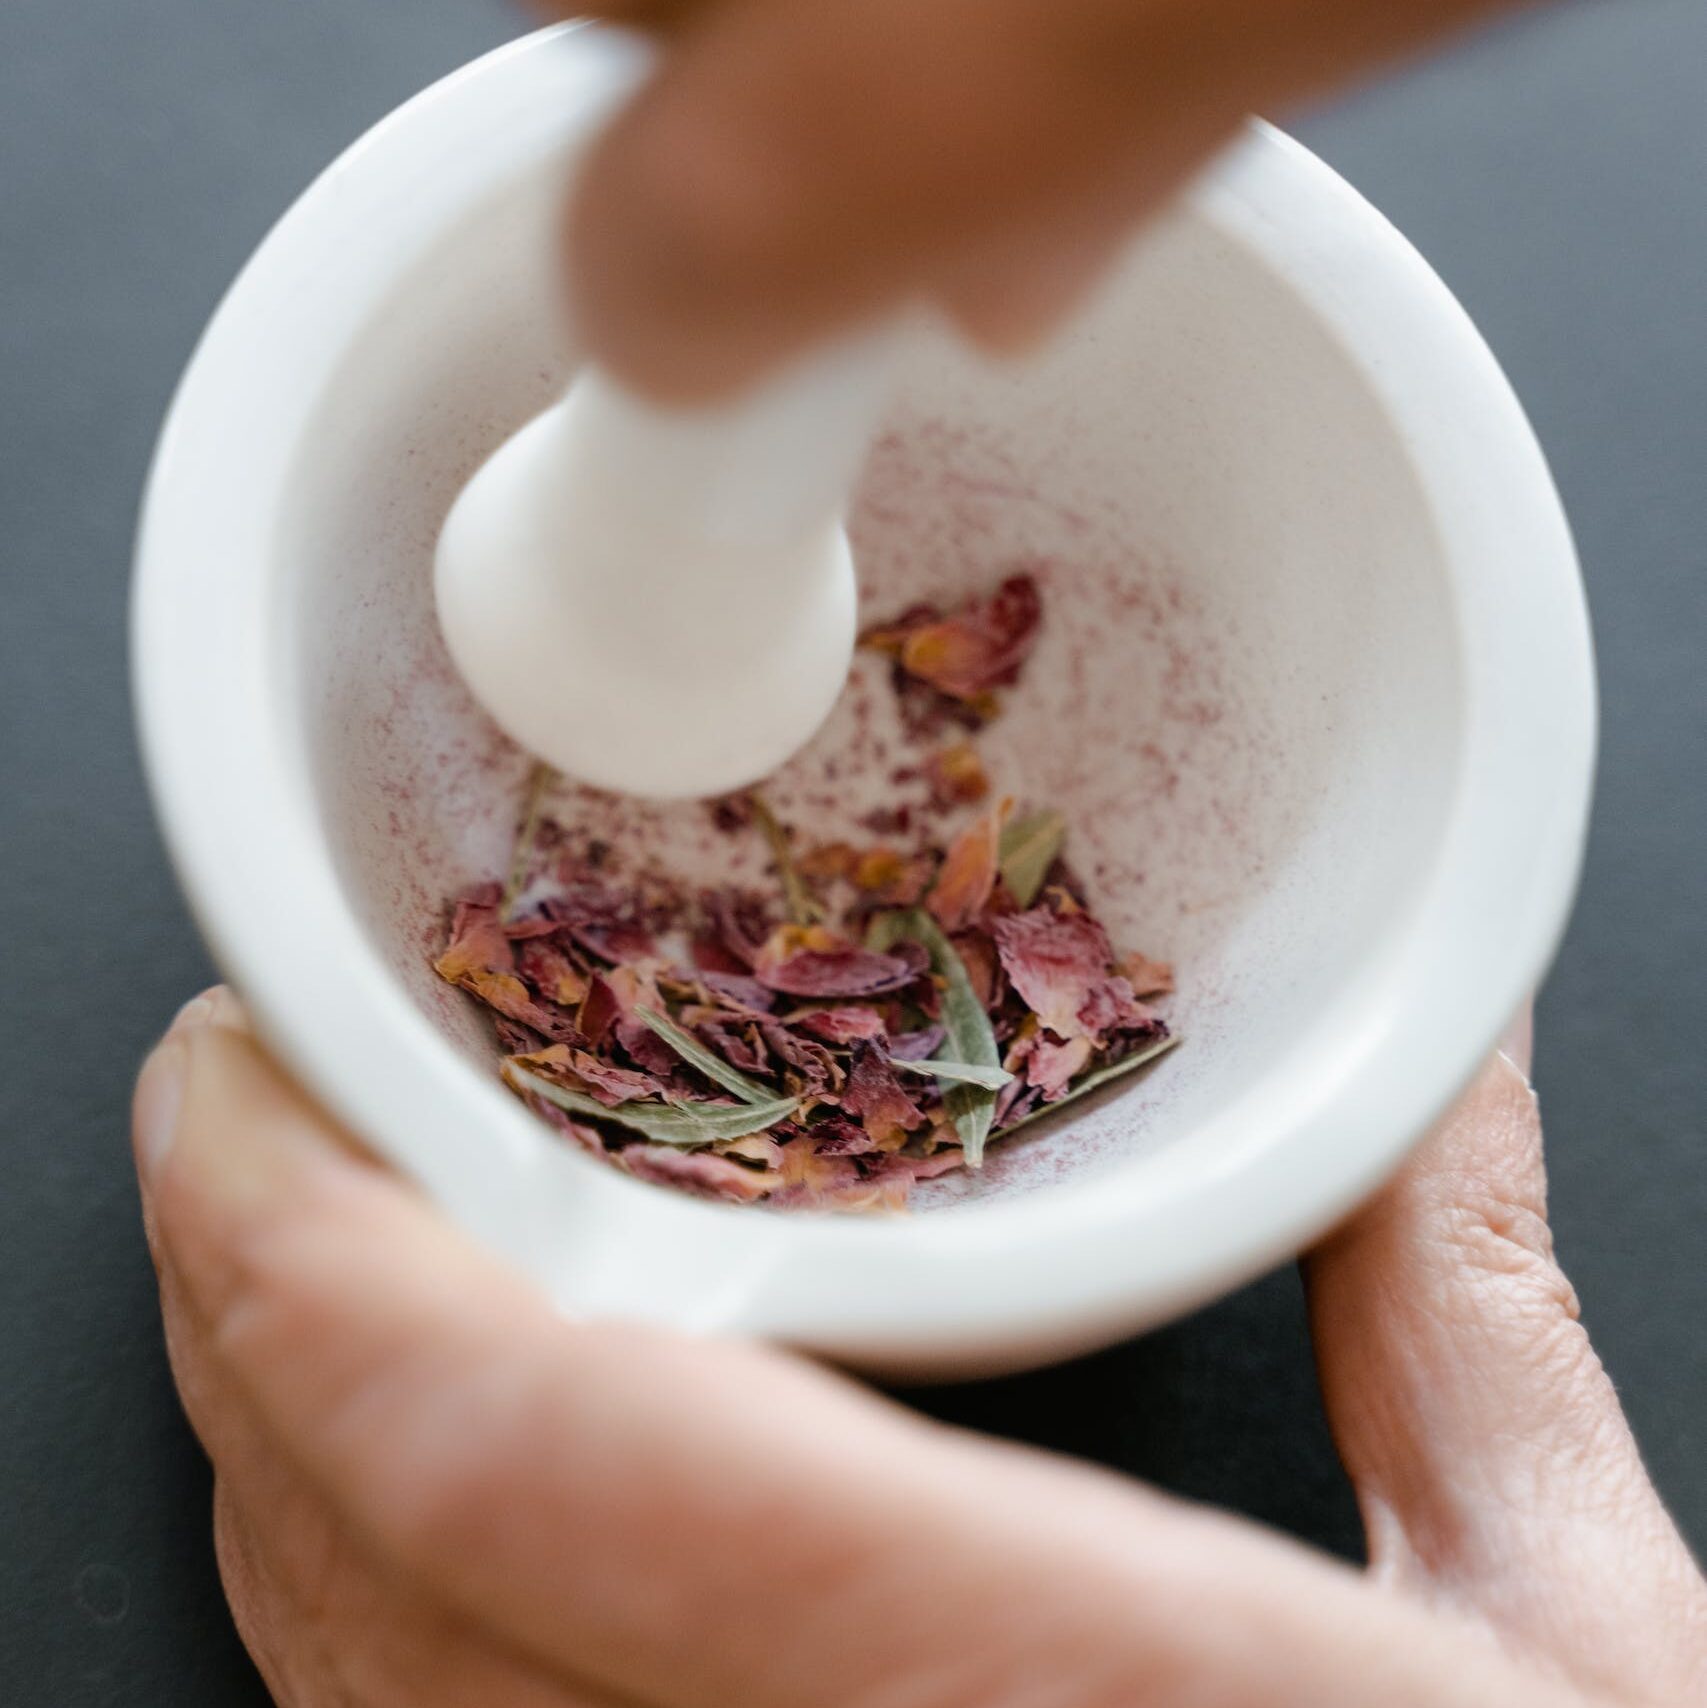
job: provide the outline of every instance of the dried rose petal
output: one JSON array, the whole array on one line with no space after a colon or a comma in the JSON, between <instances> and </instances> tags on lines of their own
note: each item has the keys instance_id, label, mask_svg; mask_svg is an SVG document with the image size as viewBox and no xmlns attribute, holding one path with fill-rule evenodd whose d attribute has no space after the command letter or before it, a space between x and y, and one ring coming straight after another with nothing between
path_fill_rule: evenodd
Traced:
<instances>
[{"instance_id":1,"label":"dried rose petal","mask_svg":"<svg viewBox=\"0 0 1707 1708\"><path fill-rule=\"evenodd\" d=\"M942 615L940 607L927 603L917 603L906 609L888 624L875 626L860 634L859 645L864 649L881 652L899 659L911 634L940 622Z\"/></svg>"},{"instance_id":2,"label":"dried rose petal","mask_svg":"<svg viewBox=\"0 0 1707 1708\"><path fill-rule=\"evenodd\" d=\"M500 1014L550 1038L567 1039L577 1034L570 1016L554 1011L537 1002L515 969L514 950L498 920L499 886L488 883L468 892L458 901L449 945L434 964L440 976L475 995Z\"/></svg>"},{"instance_id":3,"label":"dried rose petal","mask_svg":"<svg viewBox=\"0 0 1707 1708\"><path fill-rule=\"evenodd\" d=\"M675 1079L681 1070L681 1059L672 1048L641 1020L632 1014L626 1014L616 1020L613 1032L617 1044L640 1068L664 1081Z\"/></svg>"},{"instance_id":4,"label":"dried rose petal","mask_svg":"<svg viewBox=\"0 0 1707 1708\"><path fill-rule=\"evenodd\" d=\"M922 1125L927 1117L907 1093L880 1051L869 1042L855 1045L847 1080L839 1100L844 1113L858 1117L878 1147L892 1147L904 1142L906 1133Z\"/></svg>"},{"instance_id":5,"label":"dried rose petal","mask_svg":"<svg viewBox=\"0 0 1707 1708\"><path fill-rule=\"evenodd\" d=\"M649 932L635 923L597 924L569 925L568 933L576 944L610 964L619 965L656 956L658 947Z\"/></svg>"},{"instance_id":6,"label":"dried rose petal","mask_svg":"<svg viewBox=\"0 0 1707 1708\"><path fill-rule=\"evenodd\" d=\"M579 1030L591 1046L596 1048L602 1044L623 1012L623 1005L609 980L603 974L595 973L590 976L588 991L580 1009L577 1019Z\"/></svg>"},{"instance_id":7,"label":"dried rose petal","mask_svg":"<svg viewBox=\"0 0 1707 1708\"><path fill-rule=\"evenodd\" d=\"M947 618L932 620L920 613L909 613L892 626L868 632L863 644L897 657L902 670L955 699L970 702L1014 680L1034 645L1041 618L1041 603L1034 577L1022 573L1008 577L989 598L972 602Z\"/></svg>"},{"instance_id":8,"label":"dried rose petal","mask_svg":"<svg viewBox=\"0 0 1707 1708\"><path fill-rule=\"evenodd\" d=\"M556 946L545 938L533 937L519 943L516 950L516 966L522 977L544 998L566 1008L576 1008L586 996L588 989L588 976Z\"/></svg>"},{"instance_id":9,"label":"dried rose petal","mask_svg":"<svg viewBox=\"0 0 1707 1708\"><path fill-rule=\"evenodd\" d=\"M780 1177L775 1173L752 1168L709 1151L689 1151L642 1142L627 1145L613 1155L619 1166L637 1178L682 1189L699 1195L745 1203L758 1202L769 1196Z\"/></svg>"},{"instance_id":10,"label":"dried rose petal","mask_svg":"<svg viewBox=\"0 0 1707 1708\"><path fill-rule=\"evenodd\" d=\"M531 1028L515 1022L500 1014L494 1014L494 1022L496 1035L502 1052L507 1055L527 1055L543 1048L546 1041Z\"/></svg>"},{"instance_id":11,"label":"dried rose petal","mask_svg":"<svg viewBox=\"0 0 1707 1708\"><path fill-rule=\"evenodd\" d=\"M735 970L750 970L762 945L772 934L772 920L769 910L761 900L750 895L730 890L712 891L701 898L709 935L735 963Z\"/></svg>"},{"instance_id":12,"label":"dried rose petal","mask_svg":"<svg viewBox=\"0 0 1707 1708\"><path fill-rule=\"evenodd\" d=\"M857 1156L877 1153L876 1141L864 1126L830 1113L813 1122L805 1142L811 1143L820 1156Z\"/></svg>"},{"instance_id":13,"label":"dried rose petal","mask_svg":"<svg viewBox=\"0 0 1707 1708\"><path fill-rule=\"evenodd\" d=\"M1087 1065L1094 1047L1090 1038L1080 1037L1064 1042L1058 1042L1046 1036L1039 1036L1027 1056L1025 1063L1025 1079L1036 1088L1045 1102L1058 1101L1066 1092L1070 1083Z\"/></svg>"},{"instance_id":14,"label":"dried rose petal","mask_svg":"<svg viewBox=\"0 0 1707 1708\"><path fill-rule=\"evenodd\" d=\"M745 975L708 970L701 974L701 982L706 990L725 1004L738 1010L764 1012L774 1007L775 994L757 980Z\"/></svg>"},{"instance_id":15,"label":"dried rose petal","mask_svg":"<svg viewBox=\"0 0 1707 1708\"><path fill-rule=\"evenodd\" d=\"M858 1004L848 1004L843 1006L800 1011L788 1017L788 1026L807 1032L826 1043L844 1045L863 1039L867 1040L884 1038L887 1030L883 1016L875 1009Z\"/></svg>"},{"instance_id":16,"label":"dried rose petal","mask_svg":"<svg viewBox=\"0 0 1707 1708\"><path fill-rule=\"evenodd\" d=\"M815 882L829 882L851 879L860 858L858 851L847 842L837 842L817 846L798 857L795 866L802 877Z\"/></svg>"},{"instance_id":17,"label":"dried rose petal","mask_svg":"<svg viewBox=\"0 0 1707 1708\"><path fill-rule=\"evenodd\" d=\"M887 1047L890 1057L895 1060L920 1061L929 1059L941 1047L946 1037L946 1029L939 1024L919 1030L898 1035L890 1039Z\"/></svg>"},{"instance_id":18,"label":"dried rose petal","mask_svg":"<svg viewBox=\"0 0 1707 1708\"><path fill-rule=\"evenodd\" d=\"M983 911L996 881L1002 822L1011 803L1004 802L975 819L950 846L926 905L943 929L951 933L962 930Z\"/></svg>"},{"instance_id":19,"label":"dried rose petal","mask_svg":"<svg viewBox=\"0 0 1707 1708\"><path fill-rule=\"evenodd\" d=\"M1040 1091L1023 1079L1015 1078L999 1092L992 1119L992 1128L999 1129L1024 1118L1035 1110L1041 1102Z\"/></svg>"},{"instance_id":20,"label":"dried rose petal","mask_svg":"<svg viewBox=\"0 0 1707 1708\"><path fill-rule=\"evenodd\" d=\"M952 942L966 969L971 986L981 1005L988 1011L997 1009L1005 993L1005 984L1000 962L993 942L987 934L977 929L953 934Z\"/></svg>"},{"instance_id":21,"label":"dried rose petal","mask_svg":"<svg viewBox=\"0 0 1707 1708\"><path fill-rule=\"evenodd\" d=\"M914 906L926 893L937 864L928 852L905 857L892 848L880 847L861 856L852 874L855 886L861 893L863 905L868 908L896 908Z\"/></svg>"},{"instance_id":22,"label":"dried rose petal","mask_svg":"<svg viewBox=\"0 0 1707 1708\"><path fill-rule=\"evenodd\" d=\"M772 1064L761 1047L759 1030L749 1023L723 1017L699 1019L695 1017L691 1027L697 1036L733 1067L742 1072L767 1077L773 1073Z\"/></svg>"},{"instance_id":23,"label":"dried rose petal","mask_svg":"<svg viewBox=\"0 0 1707 1708\"><path fill-rule=\"evenodd\" d=\"M807 997L860 997L898 990L918 976L912 964L900 956L865 950L821 927L784 927L773 933L755 958L753 973L764 985L786 994Z\"/></svg>"},{"instance_id":24,"label":"dried rose petal","mask_svg":"<svg viewBox=\"0 0 1707 1708\"><path fill-rule=\"evenodd\" d=\"M1048 906L1040 906L1025 913L1008 915L993 921L993 933L1001 963L1016 991L1045 1027L1063 1040L1087 1035L1088 1029L1079 1016L1093 990L1105 980L1112 953L1103 927L1085 913L1060 914Z\"/></svg>"},{"instance_id":25,"label":"dried rose petal","mask_svg":"<svg viewBox=\"0 0 1707 1708\"><path fill-rule=\"evenodd\" d=\"M603 1159L609 1160L609 1154L602 1134L592 1126L579 1122L547 1099L536 1094L527 1094L522 1099L524 1106L563 1136L569 1139L580 1148Z\"/></svg>"},{"instance_id":26,"label":"dried rose petal","mask_svg":"<svg viewBox=\"0 0 1707 1708\"><path fill-rule=\"evenodd\" d=\"M962 741L932 755L926 764L926 775L933 805L942 810L979 801L989 793L989 780L977 751L970 742Z\"/></svg>"},{"instance_id":27,"label":"dried rose petal","mask_svg":"<svg viewBox=\"0 0 1707 1708\"><path fill-rule=\"evenodd\" d=\"M515 1058L516 1066L540 1078L590 1096L608 1107L627 1102L662 1098L664 1086L649 1074L629 1071L573 1046L558 1044L533 1054Z\"/></svg>"},{"instance_id":28,"label":"dried rose petal","mask_svg":"<svg viewBox=\"0 0 1707 1708\"><path fill-rule=\"evenodd\" d=\"M690 945L691 957L694 967L701 972L715 972L732 976L746 974L751 963L739 959L725 945L721 937L707 933L700 933L692 937Z\"/></svg>"},{"instance_id":29,"label":"dried rose petal","mask_svg":"<svg viewBox=\"0 0 1707 1708\"><path fill-rule=\"evenodd\" d=\"M783 1155L782 1143L769 1133L755 1133L716 1145L716 1154L742 1158L771 1170L780 1168ZM773 1132L793 1129L787 1124L780 1124Z\"/></svg>"},{"instance_id":30,"label":"dried rose petal","mask_svg":"<svg viewBox=\"0 0 1707 1708\"><path fill-rule=\"evenodd\" d=\"M843 1073L840 1065L823 1044L792 1032L786 1024L767 1018L757 1024L771 1052L792 1072L793 1089L804 1096L815 1096L837 1090L843 1082Z\"/></svg>"},{"instance_id":31,"label":"dried rose petal","mask_svg":"<svg viewBox=\"0 0 1707 1708\"><path fill-rule=\"evenodd\" d=\"M1091 991L1079 1011L1079 1018L1088 1033L1095 1038L1112 1031L1148 1031L1161 1025L1160 1016L1135 998L1131 982L1123 976L1115 975L1099 982Z\"/></svg>"},{"instance_id":32,"label":"dried rose petal","mask_svg":"<svg viewBox=\"0 0 1707 1708\"><path fill-rule=\"evenodd\" d=\"M887 1154L869 1164L868 1179L874 1182L905 1184L936 1178L960 1169L964 1166L964 1152L957 1148L945 1148L926 1156L917 1157L904 1154Z\"/></svg>"},{"instance_id":33,"label":"dried rose petal","mask_svg":"<svg viewBox=\"0 0 1707 1708\"><path fill-rule=\"evenodd\" d=\"M513 942L522 942L552 935L560 929L560 922L543 906L529 912L512 916L503 922L503 933Z\"/></svg>"}]
</instances>

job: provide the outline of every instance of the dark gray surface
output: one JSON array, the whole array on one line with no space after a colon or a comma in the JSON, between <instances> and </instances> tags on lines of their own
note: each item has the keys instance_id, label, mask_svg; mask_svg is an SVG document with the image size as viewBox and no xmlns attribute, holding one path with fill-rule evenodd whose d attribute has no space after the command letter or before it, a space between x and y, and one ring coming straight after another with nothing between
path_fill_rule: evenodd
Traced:
<instances>
[{"instance_id":1,"label":"dark gray surface","mask_svg":"<svg viewBox=\"0 0 1707 1708\"><path fill-rule=\"evenodd\" d=\"M262 1702L223 1614L210 1561L206 1476L167 1385L123 1138L128 1080L144 1045L209 972L161 861L134 763L126 700L123 615L128 538L148 448L174 376L221 287L279 209L332 153L399 98L517 27L508 12L480 0L5 0L0 27L0 938L7 948L0 1078L6 1089L0 1271L0 1700L27 1708ZM1415 238L1480 321L1532 412L1577 525L1597 620L1607 710L1599 808L1583 902L1544 1008L1541 1053L1561 1246L1660 1483L1698 1546L1707 1540L1706 1221L1707 803L1702 724L1707 705L1707 294L1707 15L1696 0L1624 0L1533 17L1296 127ZM924 1397L942 1414L1102 1459L1353 1553L1356 1526L1317 1412L1295 1280L1283 1273L1177 1328L1060 1371Z\"/></svg>"}]
</instances>

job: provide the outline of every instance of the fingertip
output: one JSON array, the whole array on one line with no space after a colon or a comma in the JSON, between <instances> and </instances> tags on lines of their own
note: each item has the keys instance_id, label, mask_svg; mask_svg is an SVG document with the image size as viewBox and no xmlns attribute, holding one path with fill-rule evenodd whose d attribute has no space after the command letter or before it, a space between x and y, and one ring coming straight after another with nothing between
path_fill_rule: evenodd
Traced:
<instances>
[{"instance_id":1,"label":"fingertip","mask_svg":"<svg viewBox=\"0 0 1707 1708\"><path fill-rule=\"evenodd\" d=\"M634 389L660 403L695 404L714 400L752 382L811 332L816 324L798 280L787 292L772 283L784 266L772 216L769 176L761 164L744 159L740 137L715 106L672 86L647 91L602 137L570 200L565 227L575 323L591 354Z\"/></svg>"},{"instance_id":2,"label":"fingertip","mask_svg":"<svg viewBox=\"0 0 1707 1708\"><path fill-rule=\"evenodd\" d=\"M245 1032L250 1030L247 1011L238 996L226 985L217 983L187 1001L174 1017L167 1030L167 1036L183 1031L210 1025L217 1025Z\"/></svg>"}]
</instances>

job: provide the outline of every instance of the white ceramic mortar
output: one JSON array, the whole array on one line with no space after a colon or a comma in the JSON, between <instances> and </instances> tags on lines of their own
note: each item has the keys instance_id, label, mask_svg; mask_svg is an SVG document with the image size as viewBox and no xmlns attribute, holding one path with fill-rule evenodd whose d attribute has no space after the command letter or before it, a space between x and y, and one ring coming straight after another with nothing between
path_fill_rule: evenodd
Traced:
<instances>
[{"instance_id":1,"label":"white ceramic mortar","mask_svg":"<svg viewBox=\"0 0 1707 1708\"><path fill-rule=\"evenodd\" d=\"M999 785L1066 811L1076 858L1118 938L1178 965L1181 1048L1151 1073L1037 1139L998 1148L984 1177L928 1189L908 1218L864 1219L737 1210L642 1185L564 1147L498 1086L486 1018L428 971L449 893L504 862L526 761L494 734L450 671L433 621L429 567L438 523L471 469L564 385L574 354L561 330L555 211L574 146L636 72L632 43L578 29L535 35L438 84L378 126L316 182L261 246L214 317L174 402L151 477L138 552L134 661L147 762L170 844L206 935L276 1050L331 1109L568 1308L770 1335L850 1360L919 1372L1011 1367L1094 1345L1192 1306L1297 1250L1374 1188L1463 1086L1548 964L1574 889L1590 788L1595 710L1589 640L1570 538L1538 447L1498 367L1445 287L1379 215L1301 147L1258 125L1140 246L1090 314L1040 360L1000 369L944 345L912 366L858 500L853 527L868 614L983 587L1019 561L1039 568L1049 621L1026 681L985 743ZM775 787L775 805L809 830L834 830L883 793L884 678L867 661L827 733ZM705 840L697 809L590 808L618 831L684 857Z\"/></svg>"}]
</instances>

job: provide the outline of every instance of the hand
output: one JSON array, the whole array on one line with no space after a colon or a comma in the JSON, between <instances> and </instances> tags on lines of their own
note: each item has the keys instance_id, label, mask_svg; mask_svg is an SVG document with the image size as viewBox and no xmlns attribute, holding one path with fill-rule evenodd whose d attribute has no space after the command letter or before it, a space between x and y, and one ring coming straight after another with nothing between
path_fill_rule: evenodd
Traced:
<instances>
[{"instance_id":1,"label":"hand","mask_svg":"<svg viewBox=\"0 0 1707 1708\"><path fill-rule=\"evenodd\" d=\"M1286 106L1409 50L1512 0L593 0L533 0L548 15L591 12L652 27L667 40L660 73L596 148L572 209L570 244L578 320L594 354L655 393L694 397L733 386L829 331L914 299L936 302L986 345L1010 349L1032 343L1086 288L1132 228L1259 107Z\"/></svg>"},{"instance_id":2,"label":"hand","mask_svg":"<svg viewBox=\"0 0 1707 1708\"><path fill-rule=\"evenodd\" d=\"M235 1000L219 991L192 1003L145 1068L135 1105L137 1149L174 1370L189 1414L216 1467L215 1539L236 1622L270 1687L285 1708L802 1708L1131 1708L1553 1708L1707 1700L1707 1591L1654 1493L1550 1251L1534 1102L1518 1070L1499 1058L1399 1180L1310 1259L1311 1298L1327 1405L1369 1524L1372 1570L1363 1575L1242 1522L1186 1506L1104 1473L945 1430L784 1353L613 1324L568 1322L329 1126L257 1049Z\"/></svg>"}]
</instances>

